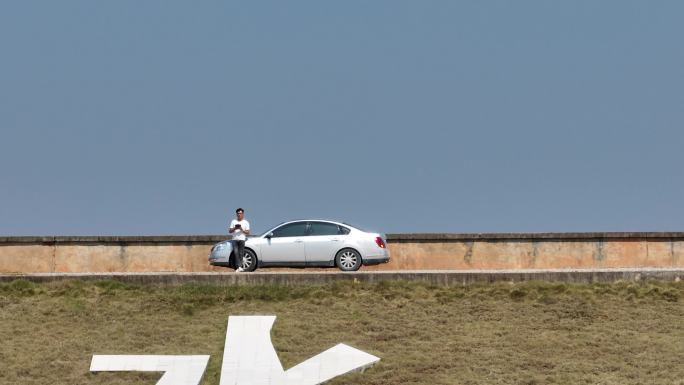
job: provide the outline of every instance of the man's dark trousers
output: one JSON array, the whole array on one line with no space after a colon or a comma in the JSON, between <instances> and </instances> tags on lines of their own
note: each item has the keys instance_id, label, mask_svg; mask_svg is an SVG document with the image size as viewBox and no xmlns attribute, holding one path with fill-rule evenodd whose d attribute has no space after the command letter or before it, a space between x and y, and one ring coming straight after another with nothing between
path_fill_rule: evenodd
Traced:
<instances>
[{"instance_id":1,"label":"man's dark trousers","mask_svg":"<svg viewBox=\"0 0 684 385\"><path fill-rule=\"evenodd\" d=\"M236 268L240 268L243 264L244 252L245 241L241 240L234 240L235 252L235 258Z\"/></svg>"}]
</instances>

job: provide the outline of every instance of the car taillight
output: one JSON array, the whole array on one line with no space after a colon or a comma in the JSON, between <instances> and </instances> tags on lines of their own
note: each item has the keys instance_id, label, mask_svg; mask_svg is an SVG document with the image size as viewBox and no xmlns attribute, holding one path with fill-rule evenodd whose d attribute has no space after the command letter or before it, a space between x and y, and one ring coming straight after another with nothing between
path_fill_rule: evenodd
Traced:
<instances>
[{"instance_id":1,"label":"car taillight","mask_svg":"<svg viewBox=\"0 0 684 385\"><path fill-rule=\"evenodd\" d=\"M376 244L381 248L386 248L386 246L384 241L381 237L377 236L375 240Z\"/></svg>"}]
</instances>

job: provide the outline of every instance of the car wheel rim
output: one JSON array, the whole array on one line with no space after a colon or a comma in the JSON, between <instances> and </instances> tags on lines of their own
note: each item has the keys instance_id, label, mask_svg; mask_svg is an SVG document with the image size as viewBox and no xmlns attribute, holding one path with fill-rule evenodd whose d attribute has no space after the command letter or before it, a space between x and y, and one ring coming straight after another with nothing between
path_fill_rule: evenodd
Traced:
<instances>
[{"instance_id":1,"label":"car wheel rim","mask_svg":"<svg viewBox=\"0 0 684 385\"><path fill-rule=\"evenodd\" d=\"M357 258L355 254L355 253L348 251L341 254L340 263L343 268L351 268L355 266L357 262Z\"/></svg>"},{"instance_id":2,"label":"car wheel rim","mask_svg":"<svg viewBox=\"0 0 684 385\"><path fill-rule=\"evenodd\" d=\"M252 264L252 259L251 255L247 254L243 257L242 266L244 268L249 268Z\"/></svg>"}]
</instances>

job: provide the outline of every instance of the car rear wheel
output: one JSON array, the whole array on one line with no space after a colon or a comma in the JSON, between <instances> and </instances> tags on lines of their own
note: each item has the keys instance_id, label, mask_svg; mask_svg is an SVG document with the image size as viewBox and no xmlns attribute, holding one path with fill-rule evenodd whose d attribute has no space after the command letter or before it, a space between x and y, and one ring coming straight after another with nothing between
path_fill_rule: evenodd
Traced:
<instances>
[{"instance_id":1,"label":"car rear wheel","mask_svg":"<svg viewBox=\"0 0 684 385\"><path fill-rule=\"evenodd\" d=\"M243 257L243 266L242 266L245 271L251 272L255 270L256 270L258 262L257 257L254 251L246 248L245 253Z\"/></svg>"},{"instance_id":2,"label":"car rear wheel","mask_svg":"<svg viewBox=\"0 0 684 385\"><path fill-rule=\"evenodd\" d=\"M340 270L345 271L356 271L361 267L362 263L362 259L360 254L356 250L350 249L344 249L339 251L336 255L335 259L336 265Z\"/></svg>"}]
</instances>

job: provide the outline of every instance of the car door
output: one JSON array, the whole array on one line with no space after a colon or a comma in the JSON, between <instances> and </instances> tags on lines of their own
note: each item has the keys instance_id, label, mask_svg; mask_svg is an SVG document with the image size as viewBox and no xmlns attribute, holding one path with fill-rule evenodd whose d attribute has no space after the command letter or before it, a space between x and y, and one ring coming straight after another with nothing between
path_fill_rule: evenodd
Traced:
<instances>
[{"instance_id":1,"label":"car door","mask_svg":"<svg viewBox=\"0 0 684 385\"><path fill-rule=\"evenodd\" d=\"M261 248L261 258L263 263L288 264L296 264L303 265L306 260L304 241L307 230L307 222L303 221L301 222L294 222L285 224L273 230L271 238L266 240L265 244Z\"/></svg>"},{"instance_id":2,"label":"car door","mask_svg":"<svg viewBox=\"0 0 684 385\"><path fill-rule=\"evenodd\" d=\"M336 254L344 243L344 236L343 231L340 226L334 223L311 221L308 235L305 239L306 260L307 264L316 264L327 263L333 260Z\"/></svg>"}]
</instances>

